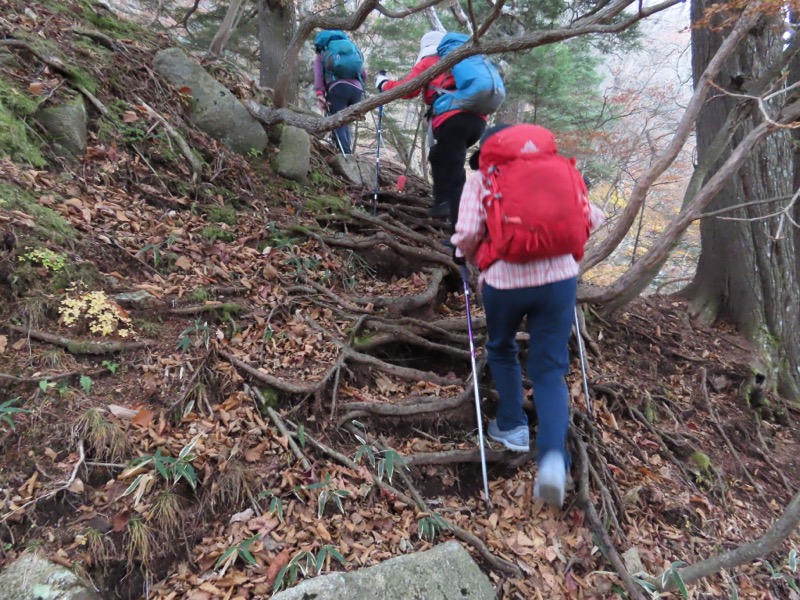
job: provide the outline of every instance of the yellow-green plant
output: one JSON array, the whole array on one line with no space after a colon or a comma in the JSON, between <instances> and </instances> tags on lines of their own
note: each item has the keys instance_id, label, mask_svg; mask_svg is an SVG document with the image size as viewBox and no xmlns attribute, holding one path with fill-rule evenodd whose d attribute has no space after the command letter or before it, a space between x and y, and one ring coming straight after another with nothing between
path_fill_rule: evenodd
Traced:
<instances>
[{"instance_id":1,"label":"yellow-green plant","mask_svg":"<svg viewBox=\"0 0 800 600\"><path fill-rule=\"evenodd\" d=\"M115 333L121 337L128 337L131 333L131 322L130 318L121 307L107 297L104 291L92 291L62 300L59 310L62 322L68 327L73 327L85 322L91 332L107 336Z\"/></svg>"},{"instance_id":2,"label":"yellow-green plant","mask_svg":"<svg viewBox=\"0 0 800 600\"><path fill-rule=\"evenodd\" d=\"M63 270L66 264L66 259L64 255L45 248L28 248L26 253L20 255L20 259L42 266L48 271L54 273Z\"/></svg>"}]
</instances>

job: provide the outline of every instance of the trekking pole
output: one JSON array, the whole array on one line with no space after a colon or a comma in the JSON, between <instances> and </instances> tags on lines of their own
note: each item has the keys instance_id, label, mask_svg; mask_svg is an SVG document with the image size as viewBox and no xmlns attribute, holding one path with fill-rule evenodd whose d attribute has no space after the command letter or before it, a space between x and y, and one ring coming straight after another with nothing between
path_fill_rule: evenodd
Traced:
<instances>
[{"instance_id":1,"label":"trekking pole","mask_svg":"<svg viewBox=\"0 0 800 600\"><path fill-rule=\"evenodd\" d=\"M487 511L492 511L492 505L489 494L487 468L481 410L475 347L472 326L469 299L471 294L468 279L467 265L464 264L460 266L464 290L470 352L477 421L481 462L484 491L484 497Z\"/></svg>"},{"instance_id":2,"label":"trekking pole","mask_svg":"<svg viewBox=\"0 0 800 600\"><path fill-rule=\"evenodd\" d=\"M380 169L380 152L382 136L382 127L383 105L378 106L377 142L376 161L376 178L374 190L372 212L373 217L377 214L377 205Z\"/></svg>"},{"instance_id":3,"label":"trekking pole","mask_svg":"<svg viewBox=\"0 0 800 600\"><path fill-rule=\"evenodd\" d=\"M586 368L586 362L583 342L578 314L578 308L576 303L574 315L575 319L576 336L578 343L579 352L584 390L588 417L593 418L591 403L589 392Z\"/></svg>"}]
</instances>

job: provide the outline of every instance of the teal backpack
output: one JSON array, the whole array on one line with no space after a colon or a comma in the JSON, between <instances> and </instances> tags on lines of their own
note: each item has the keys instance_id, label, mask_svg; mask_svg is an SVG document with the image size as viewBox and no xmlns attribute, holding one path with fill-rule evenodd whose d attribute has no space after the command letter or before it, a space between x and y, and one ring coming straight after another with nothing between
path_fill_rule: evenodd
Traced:
<instances>
[{"instance_id":1,"label":"teal backpack","mask_svg":"<svg viewBox=\"0 0 800 600\"><path fill-rule=\"evenodd\" d=\"M329 84L338 79L361 79L364 62L363 56L357 47L344 32L337 30L325 30L317 34L314 42L316 51L321 54L325 81Z\"/></svg>"},{"instance_id":2,"label":"teal backpack","mask_svg":"<svg viewBox=\"0 0 800 600\"><path fill-rule=\"evenodd\" d=\"M485 115L494 113L504 101L506 94L503 80L494 64L484 55L474 55L457 63L451 70L456 86L456 90L440 90L440 94L433 104L434 115L438 115L448 111L461 109ZM447 33L437 47L438 55L443 58L471 39L469 35L458 33Z\"/></svg>"}]
</instances>

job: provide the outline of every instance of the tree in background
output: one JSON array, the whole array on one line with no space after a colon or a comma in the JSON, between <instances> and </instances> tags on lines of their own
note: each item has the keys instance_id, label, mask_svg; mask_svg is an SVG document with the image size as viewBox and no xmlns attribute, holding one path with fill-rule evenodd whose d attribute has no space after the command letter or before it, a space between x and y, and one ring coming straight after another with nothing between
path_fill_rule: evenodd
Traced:
<instances>
[{"instance_id":1,"label":"tree in background","mask_svg":"<svg viewBox=\"0 0 800 600\"><path fill-rule=\"evenodd\" d=\"M763 373L776 381L783 396L800 399L800 244L797 225L800 221L800 207L795 189L796 167L792 161L792 140L789 128L776 133L750 154L742 167L708 206L707 213L718 213L701 221L701 252L695 278L685 291L695 312L707 323L727 317L753 342L768 362ZM697 122L697 156L701 162L710 154L714 162L709 177L741 142L744 137L767 118L757 105L752 88L760 78L787 74L782 59L784 51L784 16L778 11L767 11L725 64L715 81L719 87L700 112ZM694 0L692 7L692 49L695 80L702 72L723 41L730 15L726 8L738 10L733 2L708 0ZM721 152L712 147L732 114L739 114L739 126ZM766 110L774 110L782 98L764 102ZM708 9L724 9L709 16ZM777 88L786 84L778 79Z\"/></svg>"}]
</instances>

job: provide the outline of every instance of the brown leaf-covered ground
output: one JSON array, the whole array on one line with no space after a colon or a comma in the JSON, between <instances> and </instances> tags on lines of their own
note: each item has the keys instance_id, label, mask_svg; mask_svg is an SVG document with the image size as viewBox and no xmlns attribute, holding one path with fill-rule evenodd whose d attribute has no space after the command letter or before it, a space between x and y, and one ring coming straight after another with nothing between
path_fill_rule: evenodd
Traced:
<instances>
[{"instance_id":1,"label":"brown leaf-covered ground","mask_svg":"<svg viewBox=\"0 0 800 600\"><path fill-rule=\"evenodd\" d=\"M2 250L0 292L0 399L25 410L0 423L0 566L32 547L82 574L109 598L255 599L313 573L363 567L456 536L473 552L503 598L613 598L627 595L573 490L559 513L531 499L535 463L493 449L489 452L492 513L483 507L463 297L458 272L449 260L438 225L418 216L428 201L419 182L412 181L407 196L384 193L377 218L361 205L361 190L348 189L331 174L324 159L331 151L320 143L308 185L285 184L270 173L267 157L237 157L188 125L183 98L151 72L152 53L169 40L135 31L88 3L38 5L33 19L10 0L0 0L0 24L6 38L25 39L92 76L108 117L91 108L89 152L80 164L56 160L45 147L49 166L37 169L7 158L0 161ZM577 354L569 378L577 443L588 447L587 479L594 504L619 553L636 548L645 572L658 576L674 561L696 562L760 535L779 514L799 483L795 410L759 388L753 353L732 329L697 326L679 298L653 296L605 318L586 312L593 419L587 418ZM793 597L789 585L758 562L692 586L694 598L745 598ZM0 78L40 101L61 102L76 83L22 48L0 64ZM128 93L132 89L180 130L206 162L202 182L191 184L189 165L154 118ZM85 307L71 327L62 301L94 290L107 293L99 302L111 322L107 336L90 330ZM479 359L483 414L491 417L496 403L490 376ZM112 48L77 34L74 25L98 29L114 40ZM210 65L242 97L249 92L236 76ZM786 564L789 545L770 559L775 570ZM479 345L484 331L479 306L473 310ZM117 351L71 341L123 343ZM132 301L127 292L147 292L147 299Z\"/></svg>"}]
</instances>

